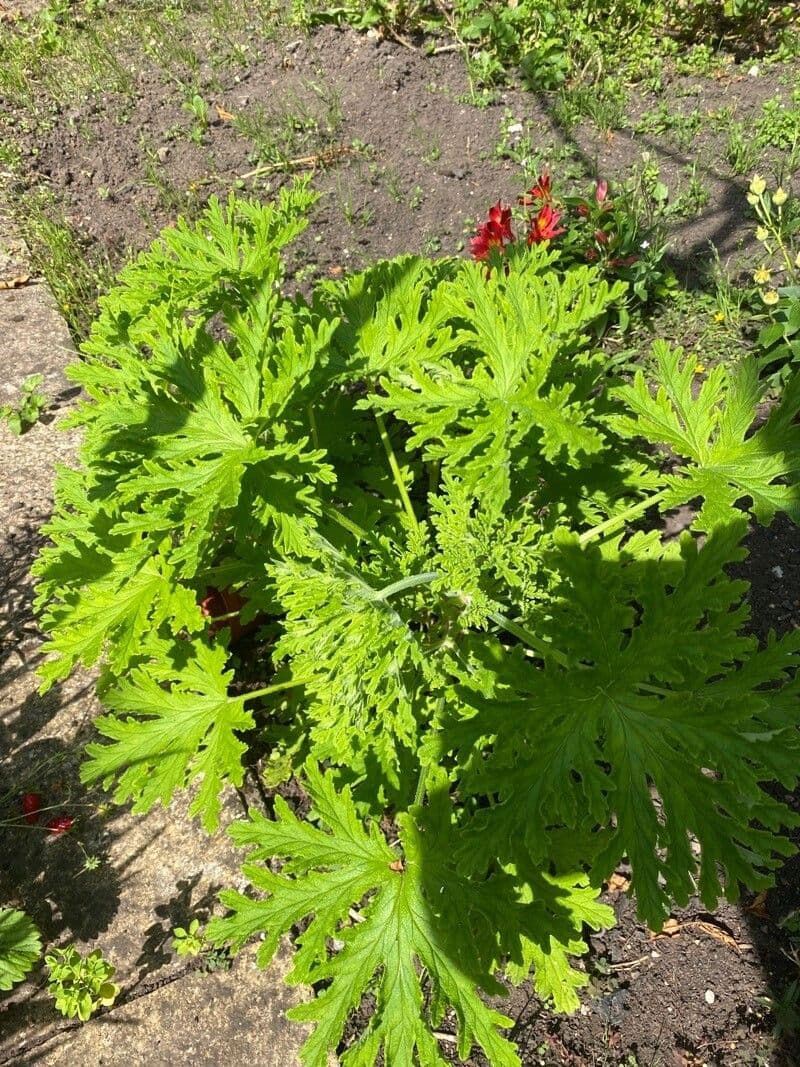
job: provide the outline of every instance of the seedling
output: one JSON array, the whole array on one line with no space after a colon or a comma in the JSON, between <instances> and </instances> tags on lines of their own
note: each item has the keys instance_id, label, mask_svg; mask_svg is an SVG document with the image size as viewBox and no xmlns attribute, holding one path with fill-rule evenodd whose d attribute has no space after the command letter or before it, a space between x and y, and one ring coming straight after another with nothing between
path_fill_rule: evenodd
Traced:
<instances>
[{"instance_id":1,"label":"seedling","mask_svg":"<svg viewBox=\"0 0 800 1067\"><path fill-rule=\"evenodd\" d=\"M44 957L49 970L48 992L54 997L57 1010L70 1019L76 1017L85 1022L101 1007L113 1004L120 991L120 987L111 981L116 969L104 959L100 950L95 950L84 958L72 944L63 949L57 948Z\"/></svg>"},{"instance_id":2,"label":"seedling","mask_svg":"<svg viewBox=\"0 0 800 1067\"><path fill-rule=\"evenodd\" d=\"M20 435L24 433L37 423L49 404L49 397L40 389L45 377L41 374L32 374L25 379L20 388L20 400L16 406L8 405L0 406L0 421L4 421L11 431L16 435Z\"/></svg>"}]
</instances>

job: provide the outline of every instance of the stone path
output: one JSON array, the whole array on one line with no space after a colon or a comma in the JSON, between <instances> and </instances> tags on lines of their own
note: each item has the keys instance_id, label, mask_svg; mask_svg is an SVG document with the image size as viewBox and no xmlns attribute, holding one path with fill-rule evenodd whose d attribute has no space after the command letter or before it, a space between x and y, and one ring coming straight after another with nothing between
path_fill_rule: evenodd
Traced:
<instances>
[{"instance_id":1,"label":"stone path","mask_svg":"<svg viewBox=\"0 0 800 1067\"><path fill-rule=\"evenodd\" d=\"M90 674L76 675L41 698L35 690L40 641L31 607L32 589L28 569L42 540L38 529L49 514L54 465L74 459L78 441L76 432L57 431L53 423L75 398L63 370L74 354L69 335L46 285L34 278L13 288L0 287L0 404L15 399L26 375L42 372L52 404L41 421L19 438L0 422L0 905L24 907L35 920L48 947L74 941L83 951L99 947L116 968L123 993L114 1007L84 1025L63 1020L44 991L44 969L0 1000L0 1064L84 1065L197 1065L246 1064L250 1067L293 1067L304 1031L283 1019L283 1011L307 994L283 985L289 950L265 973L256 970L252 953L243 953L229 970L206 974L175 958L170 946L172 928L209 915L220 886L242 886L239 855L222 832L207 838L180 805L136 818L81 787L78 776L82 746L92 735L91 723L99 710ZM19 821L19 795L29 790L40 792L56 814L67 811L77 819L73 831L59 838ZM30 273L24 248L0 202L0 282L23 278ZM235 797L228 798L225 821L243 814Z\"/></svg>"}]
</instances>

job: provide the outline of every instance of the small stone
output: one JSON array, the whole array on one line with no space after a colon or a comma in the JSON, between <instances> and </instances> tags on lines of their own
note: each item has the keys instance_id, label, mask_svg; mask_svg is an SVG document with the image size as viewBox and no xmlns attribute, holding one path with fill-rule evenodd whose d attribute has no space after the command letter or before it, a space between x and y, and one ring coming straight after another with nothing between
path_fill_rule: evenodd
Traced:
<instances>
[{"instance_id":1,"label":"small stone","mask_svg":"<svg viewBox=\"0 0 800 1067\"><path fill-rule=\"evenodd\" d=\"M704 999L708 1005L714 1005L716 998L716 996L713 990L709 989L705 990Z\"/></svg>"},{"instance_id":2,"label":"small stone","mask_svg":"<svg viewBox=\"0 0 800 1067\"><path fill-rule=\"evenodd\" d=\"M162 164L166 161L168 157L170 152L170 148L166 145L162 145L157 149L156 154L158 159Z\"/></svg>"},{"instance_id":3,"label":"small stone","mask_svg":"<svg viewBox=\"0 0 800 1067\"><path fill-rule=\"evenodd\" d=\"M771 572L779 579L783 578L784 573L782 567L776 565L771 568Z\"/></svg>"}]
</instances>

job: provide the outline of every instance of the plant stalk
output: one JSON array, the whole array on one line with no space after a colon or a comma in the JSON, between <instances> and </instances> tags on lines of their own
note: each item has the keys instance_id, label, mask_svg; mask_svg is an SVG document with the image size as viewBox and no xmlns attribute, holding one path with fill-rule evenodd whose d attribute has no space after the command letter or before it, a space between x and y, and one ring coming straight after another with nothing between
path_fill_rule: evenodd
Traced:
<instances>
[{"instance_id":1,"label":"plant stalk","mask_svg":"<svg viewBox=\"0 0 800 1067\"><path fill-rule=\"evenodd\" d=\"M664 489L640 501L621 512L584 532L579 536L579 544L585 544L594 539L603 536L609 532L614 530L640 515L664 498L668 490Z\"/></svg>"},{"instance_id":2,"label":"plant stalk","mask_svg":"<svg viewBox=\"0 0 800 1067\"><path fill-rule=\"evenodd\" d=\"M569 661L567 657L549 644L538 637L521 625L509 619L500 612L489 612L488 617L499 626L515 636L525 644L545 658L549 658L562 667L568 667Z\"/></svg>"},{"instance_id":3,"label":"plant stalk","mask_svg":"<svg viewBox=\"0 0 800 1067\"><path fill-rule=\"evenodd\" d=\"M374 599L383 600L387 600L394 595L424 584L429 584L439 577L439 573L431 571L409 576L401 579L375 592Z\"/></svg>"},{"instance_id":4,"label":"plant stalk","mask_svg":"<svg viewBox=\"0 0 800 1067\"><path fill-rule=\"evenodd\" d=\"M383 415L376 411L375 416L380 436L403 507L415 528L419 529L419 523L413 508L407 489L403 480L401 471L387 431Z\"/></svg>"},{"instance_id":5,"label":"plant stalk","mask_svg":"<svg viewBox=\"0 0 800 1067\"><path fill-rule=\"evenodd\" d=\"M286 682L278 683L229 698L233 700L244 701L260 698L277 692L302 686L312 680L311 676L305 678L293 679Z\"/></svg>"}]
</instances>

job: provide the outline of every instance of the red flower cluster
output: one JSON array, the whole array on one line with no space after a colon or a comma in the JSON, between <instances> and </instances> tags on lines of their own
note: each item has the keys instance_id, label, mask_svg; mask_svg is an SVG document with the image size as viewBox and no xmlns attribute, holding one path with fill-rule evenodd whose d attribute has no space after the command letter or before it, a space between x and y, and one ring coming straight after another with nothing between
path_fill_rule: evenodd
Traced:
<instances>
[{"instance_id":1,"label":"red flower cluster","mask_svg":"<svg viewBox=\"0 0 800 1067\"><path fill-rule=\"evenodd\" d=\"M565 228L557 226L563 214L552 206L553 199L551 177L546 169L537 179L535 183L519 200L520 205L528 207L539 207L538 212L530 218L530 225L526 240L529 246L546 240L550 240L565 232Z\"/></svg>"},{"instance_id":2,"label":"red flower cluster","mask_svg":"<svg viewBox=\"0 0 800 1067\"><path fill-rule=\"evenodd\" d=\"M484 260L488 258L492 248L498 248L502 252L506 243L514 240L514 236L511 226L511 207L505 207L499 201L489 209L487 221L479 226L477 235L471 239L470 248L474 260Z\"/></svg>"},{"instance_id":3,"label":"red flower cluster","mask_svg":"<svg viewBox=\"0 0 800 1067\"><path fill-rule=\"evenodd\" d=\"M599 179L594 185L593 200L567 200L567 206L574 210L578 217L589 222L589 227L574 236L579 240L584 237L582 253L586 261L593 262L601 259L611 268L627 267L638 261L638 255L612 256L618 240L613 221L605 225L601 217L614 209L613 201L609 199L609 186L607 180ZM518 198L519 205L528 209L526 242L530 246L554 239L567 232L566 226L560 224L565 214L560 202L554 197L551 176L546 168L538 177L533 186ZM512 228L511 208L499 201L489 209L487 220L479 226L477 234L470 242L471 255L477 260L487 260L495 248L503 255L507 244L516 240ZM572 241L569 249L574 255L576 242ZM593 243L585 247L586 237Z\"/></svg>"},{"instance_id":4,"label":"red flower cluster","mask_svg":"<svg viewBox=\"0 0 800 1067\"><path fill-rule=\"evenodd\" d=\"M563 213L553 208L552 182L549 174L546 170L538 177L536 182L518 201L523 207L539 207L535 214L530 215L528 232L526 238L528 246L557 237L565 232L565 228L558 225ZM499 201L489 209L487 220L479 226L477 235L470 241L470 250L475 260L487 260L492 249L497 248L502 254L507 243L515 240L511 225L511 208L504 205Z\"/></svg>"}]
</instances>

